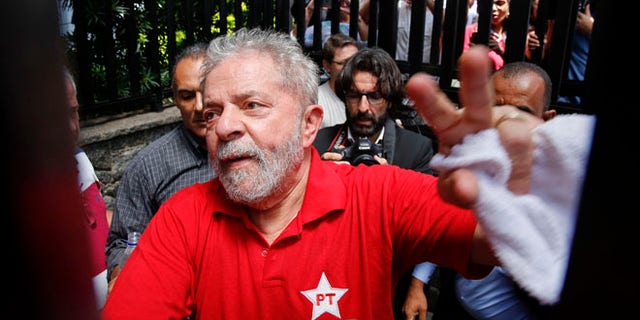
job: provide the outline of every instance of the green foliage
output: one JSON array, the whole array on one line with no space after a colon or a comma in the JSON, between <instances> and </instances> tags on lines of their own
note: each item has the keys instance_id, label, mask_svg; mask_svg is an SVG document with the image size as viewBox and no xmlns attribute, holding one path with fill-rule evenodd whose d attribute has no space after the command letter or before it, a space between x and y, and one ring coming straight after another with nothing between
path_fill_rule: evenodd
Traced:
<instances>
[{"instance_id":1,"label":"green foliage","mask_svg":"<svg viewBox=\"0 0 640 320\"><path fill-rule=\"evenodd\" d=\"M154 11L144 7L151 1L137 0L113 0L109 2L94 0L85 0L82 9L86 14L79 20L74 16L74 21L86 21L86 38L88 42L91 79L94 92L93 100L97 102L127 97L132 94L144 94L154 92L160 87L167 88L170 83L170 61L173 57L168 57L169 37L173 37L177 49L183 48L190 37L187 30L189 24L195 29L191 39L199 41L217 36L221 33L219 25L221 18L218 4L212 9L216 12L209 17L211 24L210 30L204 30L203 1L192 1L193 7L188 8L189 3L184 1L158 0L155 17L150 14ZM73 66L77 63L78 53L78 45L75 32L63 35L67 57ZM108 85L107 61L112 61L115 68L108 73L114 72L117 83L117 97L109 96ZM167 35L167 4L173 4L172 22L176 30L174 35ZM229 14L226 19L227 31L231 32L236 29L236 20L233 14ZM139 72L133 78L139 79L135 87L139 87L140 93L134 93L130 72ZM62 0L62 4L68 8L73 8L75 0ZM245 22L249 11L246 3L242 2L242 10ZM158 65L152 66L150 57L158 55ZM227 7L232 11L234 0L227 0ZM157 35L157 44L149 38L155 31ZM133 37L128 33L132 26L136 33ZM192 12L193 16L188 17L184 16L185 12ZM130 41L134 41L133 49L129 49ZM108 8L104 7L106 2L111 4Z\"/></svg>"}]
</instances>

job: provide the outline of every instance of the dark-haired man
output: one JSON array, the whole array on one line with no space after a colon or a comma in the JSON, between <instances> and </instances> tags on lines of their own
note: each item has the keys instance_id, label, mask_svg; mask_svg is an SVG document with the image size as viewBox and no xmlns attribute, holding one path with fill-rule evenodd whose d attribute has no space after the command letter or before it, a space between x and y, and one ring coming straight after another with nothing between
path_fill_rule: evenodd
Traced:
<instances>
[{"instance_id":1,"label":"dark-haired man","mask_svg":"<svg viewBox=\"0 0 640 320\"><path fill-rule=\"evenodd\" d=\"M172 71L172 82L171 86L175 103L181 114L182 120L181 124L140 151L130 163L121 180L116 199L116 203L106 249L109 274L109 291L111 290L120 271L118 264L127 244L128 233L133 231L142 232L163 202L181 189L192 184L209 180L215 176L208 159L205 137L206 128L203 116L202 97L200 86L202 65L205 58L207 47L207 43L198 43L185 48L176 58L176 62Z\"/></svg>"},{"instance_id":2,"label":"dark-haired man","mask_svg":"<svg viewBox=\"0 0 640 320\"><path fill-rule=\"evenodd\" d=\"M371 155L380 164L389 164L433 175L434 171L429 166L429 162L434 153L433 143L431 139L425 136L398 126L389 113L390 108L399 108L405 99L403 78L395 62L387 52L379 48L365 48L353 55L344 66L343 70L335 83L336 93L345 104L347 115L347 122L318 130L318 134L314 142L314 146L319 152L323 160L342 161L349 161L338 151L345 148L349 148L361 138L366 138L373 144L381 146L383 153Z\"/></svg>"}]
</instances>

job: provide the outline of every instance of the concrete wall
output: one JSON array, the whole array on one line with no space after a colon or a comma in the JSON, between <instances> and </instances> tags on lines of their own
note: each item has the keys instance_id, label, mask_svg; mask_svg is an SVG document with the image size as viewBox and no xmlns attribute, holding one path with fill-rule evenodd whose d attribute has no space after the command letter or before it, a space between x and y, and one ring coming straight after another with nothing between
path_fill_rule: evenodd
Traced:
<instances>
[{"instance_id":1,"label":"concrete wall","mask_svg":"<svg viewBox=\"0 0 640 320\"><path fill-rule=\"evenodd\" d=\"M161 112L151 112L128 116L120 119L114 119L95 124L81 123L81 130L80 145L85 151L92 162L98 177L103 184L102 193L108 209L113 210L120 179L129 162L138 152L152 141L174 128L181 120L179 111L174 105L166 108Z\"/></svg>"}]
</instances>

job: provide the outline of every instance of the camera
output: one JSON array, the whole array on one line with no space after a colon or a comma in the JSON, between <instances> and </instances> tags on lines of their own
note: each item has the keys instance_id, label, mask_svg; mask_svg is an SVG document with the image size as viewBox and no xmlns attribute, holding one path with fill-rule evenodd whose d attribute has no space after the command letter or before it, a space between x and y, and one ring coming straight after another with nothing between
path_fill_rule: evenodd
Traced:
<instances>
[{"instance_id":1,"label":"camera","mask_svg":"<svg viewBox=\"0 0 640 320\"><path fill-rule=\"evenodd\" d=\"M362 163L368 166L380 163L374 159L374 155L381 157L383 156L383 147L379 144L375 144L371 142L368 138L364 137L360 137L350 146L343 149L339 149L333 148L332 152L338 153L342 155L343 159L349 161L351 165L356 166Z\"/></svg>"}]
</instances>

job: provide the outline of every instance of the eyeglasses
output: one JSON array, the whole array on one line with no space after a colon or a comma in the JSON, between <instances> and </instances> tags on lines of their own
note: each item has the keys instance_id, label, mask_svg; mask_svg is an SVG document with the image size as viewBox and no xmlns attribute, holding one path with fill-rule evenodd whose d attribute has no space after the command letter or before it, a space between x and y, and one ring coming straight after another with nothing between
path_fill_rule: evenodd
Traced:
<instances>
[{"instance_id":1,"label":"eyeglasses","mask_svg":"<svg viewBox=\"0 0 640 320\"><path fill-rule=\"evenodd\" d=\"M347 102L351 104L356 104L360 102L362 96L366 96L369 104L377 106L381 105L385 102L385 98L379 91L363 92L354 91L350 91L345 93L345 97Z\"/></svg>"}]
</instances>

